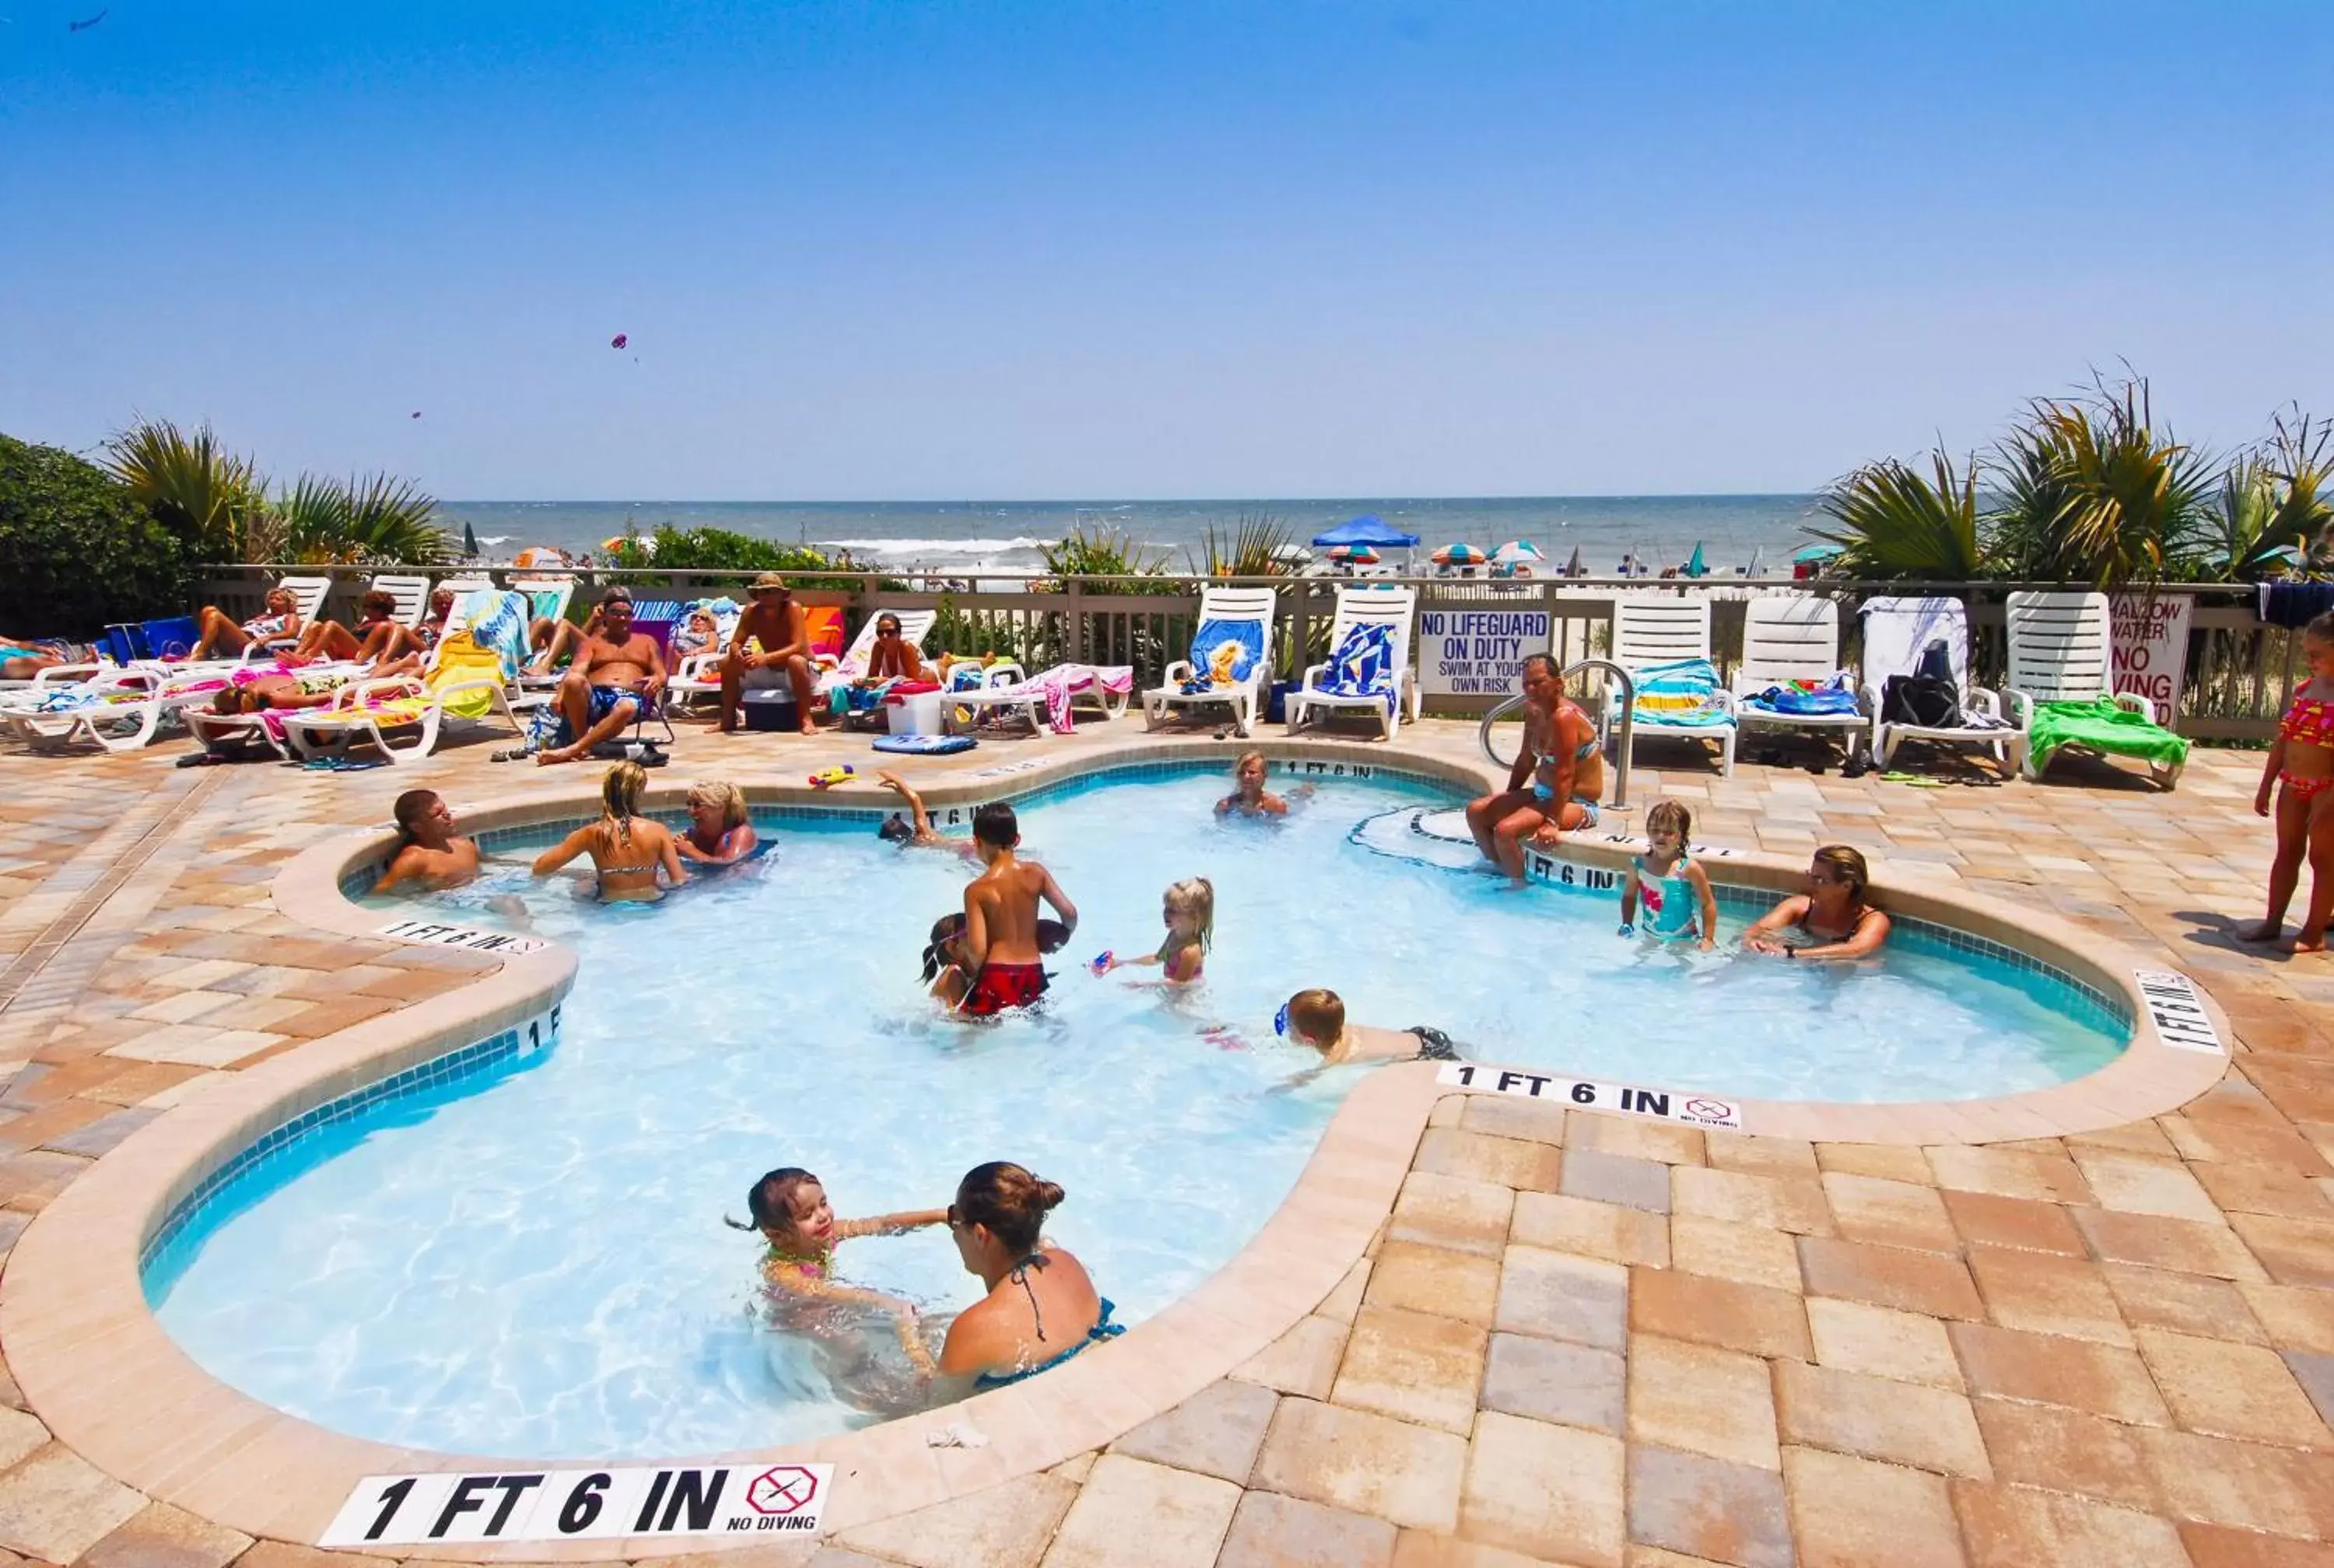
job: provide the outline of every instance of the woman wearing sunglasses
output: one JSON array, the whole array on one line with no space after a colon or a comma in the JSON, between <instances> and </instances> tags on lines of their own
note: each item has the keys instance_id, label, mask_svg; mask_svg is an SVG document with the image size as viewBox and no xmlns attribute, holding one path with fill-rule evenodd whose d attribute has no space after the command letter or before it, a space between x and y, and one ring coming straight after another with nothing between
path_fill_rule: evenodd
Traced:
<instances>
[{"instance_id":1,"label":"woman wearing sunglasses","mask_svg":"<svg viewBox=\"0 0 2334 1568\"><path fill-rule=\"evenodd\" d=\"M882 686L896 680L925 680L932 678L925 673L918 647L904 638L898 616L887 611L876 617L876 640L869 657L866 675L858 684L864 686Z\"/></svg>"}]
</instances>

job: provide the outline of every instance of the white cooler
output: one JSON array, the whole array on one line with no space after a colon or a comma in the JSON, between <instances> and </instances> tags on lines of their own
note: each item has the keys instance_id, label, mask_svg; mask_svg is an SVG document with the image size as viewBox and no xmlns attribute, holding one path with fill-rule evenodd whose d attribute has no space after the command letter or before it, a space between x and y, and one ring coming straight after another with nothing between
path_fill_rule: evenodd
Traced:
<instances>
[{"instance_id":1,"label":"white cooler","mask_svg":"<svg viewBox=\"0 0 2334 1568\"><path fill-rule=\"evenodd\" d=\"M943 732L943 692L935 691L911 695L884 702L889 734L895 736L917 736L938 735Z\"/></svg>"}]
</instances>

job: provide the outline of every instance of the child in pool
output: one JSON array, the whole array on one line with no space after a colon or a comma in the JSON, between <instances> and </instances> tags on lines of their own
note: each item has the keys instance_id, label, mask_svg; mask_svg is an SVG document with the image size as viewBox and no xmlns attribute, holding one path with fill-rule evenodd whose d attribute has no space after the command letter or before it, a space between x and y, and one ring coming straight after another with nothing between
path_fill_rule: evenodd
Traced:
<instances>
[{"instance_id":1,"label":"child in pool","mask_svg":"<svg viewBox=\"0 0 2334 1568\"><path fill-rule=\"evenodd\" d=\"M922 976L930 996L953 1011L970 990L975 970L963 942L967 921L962 912L952 912L933 922L922 959ZM1041 918L1037 923L1037 939L1041 955L1056 952L1068 941L1069 928L1061 921Z\"/></svg>"},{"instance_id":2,"label":"child in pool","mask_svg":"<svg viewBox=\"0 0 2334 1568\"><path fill-rule=\"evenodd\" d=\"M1234 771L1235 791L1219 801L1214 808L1216 815L1278 816L1288 813L1289 801L1265 789L1268 771L1266 759L1260 751L1251 749L1241 753L1236 760Z\"/></svg>"},{"instance_id":3,"label":"child in pool","mask_svg":"<svg viewBox=\"0 0 2334 1568\"><path fill-rule=\"evenodd\" d=\"M759 1231L767 1243L760 1275L771 1294L867 1305L891 1312L902 1344L919 1369L929 1372L934 1365L930 1350L917 1332L914 1305L897 1296L839 1284L834 1276L834 1255L840 1242L858 1236L897 1234L945 1222L946 1209L904 1212L848 1221L837 1220L818 1178L801 1168L783 1168L768 1172L748 1190L749 1224L724 1218L732 1228Z\"/></svg>"},{"instance_id":4,"label":"child in pool","mask_svg":"<svg viewBox=\"0 0 2334 1568\"><path fill-rule=\"evenodd\" d=\"M1170 886L1162 897L1162 914L1168 935L1154 954L1122 959L1108 952L1092 966L1098 976L1122 967L1162 965L1167 982L1185 985L1201 978L1205 956L1212 942L1213 890L1208 878L1191 878Z\"/></svg>"},{"instance_id":5,"label":"child in pool","mask_svg":"<svg viewBox=\"0 0 2334 1568\"><path fill-rule=\"evenodd\" d=\"M1713 894L1705 870L1687 854L1692 828L1690 811L1679 802L1662 798L1649 808L1645 820L1649 851L1633 859L1630 871L1623 881L1621 937L1635 936L1638 907L1644 906L1644 932L1664 940L1690 939L1704 951L1713 948L1717 921Z\"/></svg>"},{"instance_id":6,"label":"child in pool","mask_svg":"<svg viewBox=\"0 0 2334 1568\"><path fill-rule=\"evenodd\" d=\"M2301 927L2291 945L2293 951L2323 951L2329 919L2334 919L2334 611L2316 617L2304 628L2301 645L2311 678L2296 689L2265 762L2253 808L2258 815L2275 818L2276 839L2264 920L2238 932L2240 939L2257 943L2277 940L2305 858L2312 867L2312 891Z\"/></svg>"},{"instance_id":7,"label":"child in pool","mask_svg":"<svg viewBox=\"0 0 2334 1568\"><path fill-rule=\"evenodd\" d=\"M1460 1061L1457 1048L1443 1031L1427 1026L1414 1026L1400 1031L1348 1024L1342 997L1326 988L1309 988L1290 996L1275 1020L1275 1033L1322 1054L1321 1070L1352 1062L1402 1060Z\"/></svg>"}]
</instances>

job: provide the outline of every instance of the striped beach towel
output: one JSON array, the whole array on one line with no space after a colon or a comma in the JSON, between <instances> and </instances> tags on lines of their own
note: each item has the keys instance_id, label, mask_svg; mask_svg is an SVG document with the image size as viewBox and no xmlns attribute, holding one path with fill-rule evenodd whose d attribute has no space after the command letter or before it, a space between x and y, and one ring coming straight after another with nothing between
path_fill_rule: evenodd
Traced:
<instances>
[{"instance_id":1,"label":"striped beach towel","mask_svg":"<svg viewBox=\"0 0 2334 1568\"><path fill-rule=\"evenodd\" d=\"M1716 669L1707 659L1691 659L1644 667L1634 672L1635 686L1635 717L1637 723L1664 727L1723 726L1732 721L1721 697Z\"/></svg>"}]
</instances>

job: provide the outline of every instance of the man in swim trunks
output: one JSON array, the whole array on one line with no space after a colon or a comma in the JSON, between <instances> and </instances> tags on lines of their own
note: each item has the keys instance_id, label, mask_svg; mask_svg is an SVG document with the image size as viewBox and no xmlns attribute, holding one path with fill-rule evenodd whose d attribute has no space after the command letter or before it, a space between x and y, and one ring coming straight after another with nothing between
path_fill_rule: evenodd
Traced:
<instances>
[{"instance_id":1,"label":"man in swim trunks","mask_svg":"<svg viewBox=\"0 0 2334 1568\"><path fill-rule=\"evenodd\" d=\"M973 822L974 845L987 870L966 889L964 903L967 924L963 945L976 968L973 985L959 1009L968 1015L983 1016L1036 1003L1044 994L1046 979L1040 963L1039 899L1054 908L1067 931L1074 931L1078 919L1075 909L1044 866L1019 861L1014 852L1019 842L1017 816L1009 805L994 802L977 810Z\"/></svg>"},{"instance_id":2,"label":"man in swim trunks","mask_svg":"<svg viewBox=\"0 0 2334 1568\"><path fill-rule=\"evenodd\" d=\"M373 890L376 895L410 881L435 890L451 888L474 880L479 871L480 853L475 840L455 835L455 821L449 809L434 791L416 790L400 794L392 812L401 837Z\"/></svg>"},{"instance_id":3,"label":"man in swim trunks","mask_svg":"<svg viewBox=\"0 0 2334 1568\"><path fill-rule=\"evenodd\" d=\"M594 746L612 737L641 715L653 713L668 679L658 640L632 630L633 606L629 595L612 588L599 606L600 631L584 637L555 698L569 744L537 752L535 761L544 765L574 761L589 755Z\"/></svg>"},{"instance_id":4,"label":"man in swim trunks","mask_svg":"<svg viewBox=\"0 0 2334 1568\"><path fill-rule=\"evenodd\" d=\"M740 614L720 668L719 728L723 734L734 733L738 726L743 691L772 689L790 683L795 697L801 734L816 734L813 702L815 678L810 667L807 620L803 606L794 601L782 575L765 572L749 587L749 603Z\"/></svg>"},{"instance_id":5,"label":"man in swim trunks","mask_svg":"<svg viewBox=\"0 0 2334 1568\"><path fill-rule=\"evenodd\" d=\"M1474 800L1466 809L1466 818L1481 853L1506 871L1512 884L1520 888L1524 879L1523 843L1527 840L1547 846L1561 832L1596 826L1604 771L1595 724L1565 697L1560 671L1550 654L1534 653L1523 659L1524 735L1506 790Z\"/></svg>"}]
</instances>

